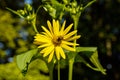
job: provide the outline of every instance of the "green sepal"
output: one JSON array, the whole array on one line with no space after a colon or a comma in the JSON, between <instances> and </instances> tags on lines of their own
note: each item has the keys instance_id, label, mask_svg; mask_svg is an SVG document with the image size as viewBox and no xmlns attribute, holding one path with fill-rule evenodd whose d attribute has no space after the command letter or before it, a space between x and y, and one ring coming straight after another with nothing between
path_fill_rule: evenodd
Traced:
<instances>
[{"instance_id":1,"label":"green sepal","mask_svg":"<svg viewBox=\"0 0 120 80\"><path fill-rule=\"evenodd\" d=\"M16 11L9 8L5 8L7 9L13 13L17 15L22 18L23 18L29 22L33 21L35 19L36 15L33 10L31 5L27 4L25 4L25 6L23 10L21 9Z\"/></svg>"},{"instance_id":2,"label":"green sepal","mask_svg":"<svg viewBox=\"0 0 120 80\"><path fill-rule=\"evenodd\" d=\"M18 12L16 11L9 8L5 8L7 9L13 13L17 15L22 18L25 18L19 13L20 10L18 10ZM24 13L24 11L22 9L21 12Z\"/></svg>"},{"instance_id":3,"label":"green sepal","mask_svg":"<svg viewBox=\"0 0 120 80\"><path fill-rule=\"evenodd\" d=\"M94 66L94 67L89 64L82 56L79 55L81 54L77 54L75 58L75 62L82 62L87 66L92 69L96 71L100 71L102 74L106 75L106 72L104 71L106 71L102 66L99 61L98 56L97 47L76 47L76 52L79 52L77 53L82 52L84 56L85 55L88 59L89 57L89 59L92 63Z\"/></svg>"},{"instance_id":4,"label":"green sepal","mask_svg":"<svg viewBox=\"0 0 120 80\"><path fill-rule=\"evenodd\" d=\"M38 51L38 49L32 49L34 50L30 50L22 54L16 56L16 62L18 66L18 67L21 71L24 76L25 76L26 72L27 74L28 67L31 61L32 61L36 58L33 58L36 54Z\"/></svg>"}]
</instances>

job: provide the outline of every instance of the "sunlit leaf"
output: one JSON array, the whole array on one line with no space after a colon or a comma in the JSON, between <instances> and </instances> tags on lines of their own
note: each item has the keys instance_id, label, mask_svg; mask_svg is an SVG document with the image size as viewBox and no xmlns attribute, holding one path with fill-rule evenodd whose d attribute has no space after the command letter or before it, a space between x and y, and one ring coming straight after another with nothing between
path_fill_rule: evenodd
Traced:
<instances>
[{"instance_id":1,"label":"sunlit leaf","mask_svg":"<svg viewBox=\"0 0 120 80\"><path fill-rule=\"evenodd\" d=\"M22 71L23 75L25 75L28 69L28 65L29 65L31 61L33 56L37 53L38 49L35 49L31 50L22 54L18 55L17 54L16 61L18 66L21 71Z\"/></svg>"}]
</instances>

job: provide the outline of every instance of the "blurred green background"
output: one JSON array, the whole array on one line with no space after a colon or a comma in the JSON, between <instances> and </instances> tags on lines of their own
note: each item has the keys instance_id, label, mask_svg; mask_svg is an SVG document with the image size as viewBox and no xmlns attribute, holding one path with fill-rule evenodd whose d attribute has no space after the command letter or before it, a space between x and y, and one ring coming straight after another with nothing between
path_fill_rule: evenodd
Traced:
<instances>
[{"instance_id":1,"label":"blurred green background","mask_svg":"<svg viewBox=\"0 0 120 80\"><path fill-rule=\"evenodd\" d=\"M78 33L82 36L78 41L79 45L81 46L85 46L98 47L98 49L99 59L102 65L107 71L107 75L105 76L103 75L99 72L94 71L90 69L83 64L79 63L75 63L74 65L73 74L73 80L120 80L120 36L119 38L120 32L120 0L97 0L93 5L89 7L83 12L79 22ZM30 3L33 7L35 11L41 3L42 4L41 0L0 0L0 80L49 80L49 74L47 69L43 61L39 60L34 61L30 66L27 74L24 78L22 75L15 62L15 56L23 52L27 51L36 47L33 43L33 37L35 34L32 27L25 20L20 18L16 15L7 10L6 7L10 8L14 10L23 9L25 3ZM45 9L41 9L38 13L37 22L37 26L39 30L40 31L39 27L42 25L46 25L46 20L50 19L51 21L51 18L48 13L43 10ZM65 68L61 69L61 80L67 80L68 66ZM67 24L69 24L73 22L69 15L63 17L67 20ZM77 0L79 4L81 3L84 4L92 0ZM54 80L57 80L57 71L58 70L54 69Z\"/></svg>"}]
</instances>

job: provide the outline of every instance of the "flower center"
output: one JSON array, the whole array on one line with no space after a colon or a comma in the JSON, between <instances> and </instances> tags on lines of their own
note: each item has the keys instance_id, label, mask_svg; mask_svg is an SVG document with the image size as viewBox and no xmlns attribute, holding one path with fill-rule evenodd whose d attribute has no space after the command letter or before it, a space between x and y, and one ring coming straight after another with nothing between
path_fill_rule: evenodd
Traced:
<instances>
[{"instance_id":1,"label":"flower center","mask_svg":"<svg viewBox=\"0 0 120 80\"><path fill-rule=\"evenodd\" d=\"M54 37L53 39L53 43L55 46L59 46L61 43L63 39L63 37L61 36L57 36L59 37Z\"/></svg>"}]
</instances>

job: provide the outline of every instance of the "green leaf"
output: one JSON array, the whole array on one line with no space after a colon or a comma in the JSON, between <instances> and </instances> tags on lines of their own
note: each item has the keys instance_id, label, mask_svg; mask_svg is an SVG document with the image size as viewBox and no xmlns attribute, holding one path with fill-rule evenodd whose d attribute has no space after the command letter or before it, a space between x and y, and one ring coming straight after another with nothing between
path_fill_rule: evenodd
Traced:
<instances>
[{"instance_id":1,"label":"green leaf","mask_svg":"<svg viewBox=\"0 0 120 80\"><path fill-rule=\"evenodd\" d=\"M61 59L60 62L60 68L62 69L66 68L66 67L68 64L67 60L65 59Z\"/></svg>"},{"instance_id":2,"label":"green leaf","mask_svg":"<svg viewBox=\"0 0 120 80\"><path fill-rule=\"evenodd\" d=\"M89 52L87 51L92 52L93 52L97 50L97 47L76 47L76 52Z\"/></svg>"},{"instance_id":3,"label":"green leaf","mask_svg":"<svg viewBox=\"0 0 120 80\"><path fill-rule=\"evenodd\" d=\"M106 74L105 71L106 71L102 66L99 61L98 56L97 47L76 47L76 52L83 52L83 56L84 55L89 58L92 63L94 66L94 67L89 64L82 56L78 55L75 57L75 62L82 62L86 64L86 66L87 66L92 69L96 71L100 71L101 73L105 75Z\"/></svg>"},{"instance_id":4,"label":"green leaf","mask_svg":"<svg viewBox=\"0 0 120 80\"><path fill-rule=\"evenodd\" d=\"M97 66L97 70L102 72L102 74L106 75L106 71L105 73L106 70L103 68L98 59L98 52L96 50L90 58L90 60L95 66L96 68Z\"/></svg>"},{"instance_id":5,"label":"green leaf","mask_svg":"<svg viewBox=\"0 0 120 80\"><path fill-rule=\"evenodd\" d=\"M36 52L37 54L38 49L34 49L32 50L31 50L22 54L18 55L17 54L16 61L18 66L21 71L22 71L23 75L25 75L28 69L28 67L33 57L34 55L35 57Z\"/></svg>"},{"instance_id":6,"label":"green leaf","mask_svg":"<svg viewBox=\"0 0 120 80\"><path fill-rule=\"evenodd\" d=\"M75 58L75 62L82 62L87 64L87 63L83 57L79 55L78 54Z\"/></svg>"}]
</instances>

